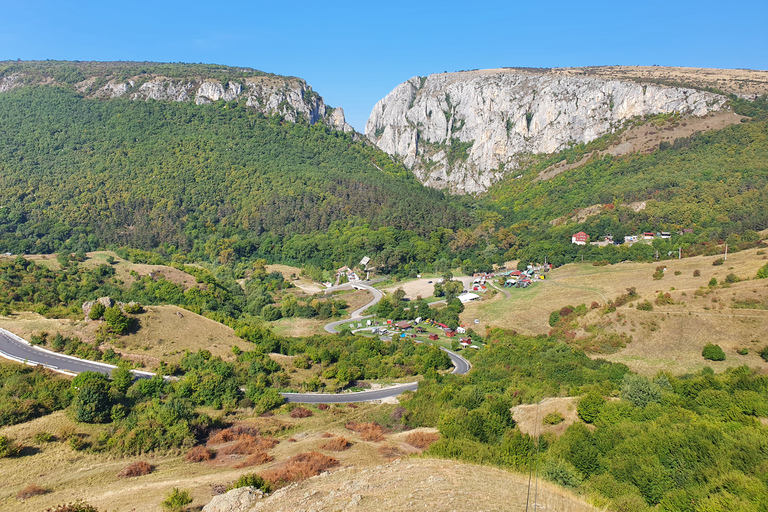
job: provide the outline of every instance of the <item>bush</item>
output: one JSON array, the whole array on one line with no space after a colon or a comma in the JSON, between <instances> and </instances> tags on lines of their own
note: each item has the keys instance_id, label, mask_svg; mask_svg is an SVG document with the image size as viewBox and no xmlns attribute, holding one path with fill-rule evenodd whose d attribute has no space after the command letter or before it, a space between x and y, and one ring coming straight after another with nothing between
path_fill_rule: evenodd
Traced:
<instances>
[{"instance_id":1,"label":"bush","mask_svg":"<svg viewBox=\"0 0 768 512\"><path fill-rule=\"evenodd\" d=\"M267 480L276 485L303 480L317 475L339 464L337 459L313 451L308 453L302 453L290 458L279 466L263 473L262 477Z\"/></svg>"},{"instance_id":2,"label":"bush","mask_svg":"<svg viewBox=\"0 0 768 512\"><path fill-rule=\"evenodd\" d=\"M45 494L49 492L48 490L33 483L16 493L16 499L22 501L32 497Z\"/></svg>"},{"instance_id":3,"label":"bush","mask_svg":"<svg viewBox=\"0 0 768 512\"><path fill-rule=\"evenodd\" d=\"M759 353L760 357L765 361L768 362L768 346L765 346Z\"/></svg>"},{"instance_id":4,"label":"bush","mask_svg":"<svg viewBox=\"0 0 768 512\"><path fill-rule=\"evenodd\" d=\"M122 311L119 306L115 305L114 307L108 308L104 311L104 318L111 331L117 334L122 334L127 331L131 321Z\"/></svg>"},{"instance_id":5,"label":"bush","mask_svg":"<svg viewBox=\"0 0 768 512\"><path fill-rule=\"evenodd\" d=\"M748 355L749 351L749 349L747 348L741 348L737 350L737 353L740 355Z\"/></svg>"},{"instance_id":6,"label":"bush","mask_svg":"<svg viewBox=\"0 0 768 512\"><path fill-rule=\"evenodd\" d=\"M406 442L410 445L417 448L421 449L425 449L438 440L440 436L436 433L414 432L409 434L406 438Z\"/></svg>"},{"instance_id":7,"label":"bush","mask_svg":"<svg viewBox=\"0 0 768 512\"><path fill-rule=\"evenodd\" d=\"M106 309L104 305L98 302L92 306L92 307L87 317L92 320L99 320L103 316Z\"/></svg>"},{"instance_id":8,"label":"bush","mask_svg":"<svg viewBox=\"0 0 768 512\"><path fill-rule=\"evenodd\" d=\"M364 441L379 442L384 440L384 432L382 427L378 424L374 422L369 423L349 422L345 427L349 430L359 433L361 437Z\"/></svg>"},{"instance_id":9,"label":"bush","mask_svg":"<svg viewBox=\"0 0 768 512\"><path fill-rule=\"evenodd\" d=\"M33 439L34 439L36 443L40 444L50 442L54 440L54 436L52 434L42 431L44 432L39 432L34 435Z\"/></svg>"},{"instance_id":10,"label":"bush","mask_svg":"<svg viewBox=\"0 0 768 512\"><path fill-rule=\"evenodd\" d=\"M637 407L644 407L650 403L660 403L662 396L661 386L643 376L629 373L624 375L621 390L621 398L630 402Z\"/></svg>"},{"instance_id":11,"label":"bush","mask_svg":"<svg viewBox=\"0 0 768 512\"><path fill-rule=\"evenodd\" d=\"M206 447L201 445L197 445L190 450L185 457L185 461L190 462L200 462L210 460L214 457L214 452Z\"/></svg>"},{"instance_id":12,"label":"bush","mask_svg":"<svg viewBox=\"0 0 768 512\"><path fill-rule=\"evenodd\" d=\"M709 288L710 287L713 287L717 285L717 279L714 277L712 277L708 283Z\"/></svg>"},{"instance_id":13,"label":"bush","mask_svg":"<svg viewBox=\"0 0 768 512\"><path fill-rule=\"evenodd\" d=\"M713 361L722 361L726 359L725 353L719 345L715 344L706 344L702 351L702 355L705 359Z\"/></svg>"},{"instance_id":14,"label":"bush","mask_svg":"<svg viewBox=\"0 0 768 512\"><path fill-rule=\"evenodd\" d=\"M310 410L303 407L298 407L294 409L289 414L291 418L304 418L313 416L313 414Z\"/></svg>"},{"instance_id":15,"label":"bush","mask_svg":"<svg viewBox=\"0 0 768 512\"><path fill-rule=\"evenodd\" d=\"M556 425L564 421L563 415L559 412L551 412L544 416L543 420L543 424L548 425Z\"/></svg>"},{"instance_id":16,"label":"bush","mask_svg":"<svg viewBox=\"0 0 768 512\"><path fill-rule=\"evenodd\" d=\"M577 415L586 423L593 423L597 418L605 405L605 400L602 395L596 392L590 392L582 398L579 401L577 408Z\"/></svg>"},{"instance_id":17,"label":"bush","mask_svg":"<svg viewBox=\"0 0 768 512\"><path fill-rule=\"evenodd\" d=\"M699 269L697 269L693 271L693 277L700 277L701 273Z\"/></svg>"},{"instance_id":18,"label":"bush","mask_svg":"<svg viewBox=\"0 0 768 512\"><path fill-rule=\"evenodd\" d=\"M645 301L637 304L636 309L642 311L652 311L653 309L653 305L650 301L646 300Z\"/></svg>"},{"instance_id":19,"label":"bush","mask_svg":"<svg viewBox=\"0 0 768 512\"><path fill-rule=\"evenodd\" d=\"M125 312L125 313L132 314L138 314L143 312L143 308L140 303L135 302L131 302L129 303L124 305L123 308Z\"/></svg>"},{"instance_id":20,"label":"bush","mask_svg":"<svg viewBox=\"0 0 768 512\"><path fill-rule=\"evenodd\" d=\"M99 512L98 509L87 503L79 501L67 504L60 504L53 508L46 509L45 512Z\"/></svg>"},{"instance_id":21,"label":"bush","mask_svg":"<svg viewBox=\"0 0 768 512\"><path fill-rule=\"evenodd\" d=\"M141 476L150 474L153 471L154 467L150 464L145 461L138 461L130 464L120 471L117 476L121 478L127 478Z\"/></svg>"},{"instance_id":22,"label":"bush","mask_svg":"<svg viewBox=\"0 0 768 512\"><path fill-rule=\"evenodd\" d=\"M767 263L759 269L756 275L756 278L761 279L768 278L768 263Z\"/></svg>"},{"instance_id":23,"label":"bush","mask_svg":"<svg viewBox=\"0 0 768 512\"><path fill-rule=\"evenodd\" d=\"M568 488L576 488L582 483L582 479L577 469L571 464L559 459L545 461L543 465L542 472L544 477L555 484Z\"/></svg>"},{"instance_id":24,"label":"bush","mask_svg":"<svg viewBox=\"0 0 768 512\"><path fill-rule=\"evenodd\" d=\"M713 261L712 265L714 266L718 266L723 265L725 260L721 257Z\"/></svg>"},{"instance_id":25,"label":"bush","mask_svg":"<svg viewBox=\"0 0 768 512\"><path fill-rule=\"evenodd\" d=\"M730 284L739 282L740 280L734 273L730 273L725 277L724 282Z\"/></svg>"},{"instance_id":26,"label":"bush","mask_svg":"<svg viewBox=\"0 0 768 512\"><path fill-rule=\"evenodd\" d=\"M0 436L0 458L10 457L18 455L22 448L21 446L16 444L13 439L4 436Z\"/></svg>"},{"instance_id":27,"label":"bush","mask_svg":"<svg viewBox=\"0 0 768 512\"><path fill-rule=\"evenodd\" d=\"M164 509L170 512L179 512L183 511L185 507L193 501L188 490L180 490L177 488L173 488L172 492L160 503Z\"/></svg>"},{"instance_id":28,"label":"bush","mask_svg":"<svg viewBox=\"0 0 768 512\"><path fill-rule=\"evenodd\" d=\"M234 482L227 486L227 491L244 487L255 487L265 493L268 493L272 491L272 485L260 476L254 473L250 474L245 474L240 476L237 481Z\"/></svg>"}]
</instances>

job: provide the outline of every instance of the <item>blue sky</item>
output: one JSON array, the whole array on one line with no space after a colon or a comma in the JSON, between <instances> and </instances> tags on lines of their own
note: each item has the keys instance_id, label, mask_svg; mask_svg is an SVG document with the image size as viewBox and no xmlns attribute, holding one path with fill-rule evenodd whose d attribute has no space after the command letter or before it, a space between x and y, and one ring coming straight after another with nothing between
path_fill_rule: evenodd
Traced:
<instances>
[{"instance_id":1,"label":"blue sky","mask_svg":"<svg viewBox=\"0 0 768 512\"><path fill-rule=\"evenodd\" d=\"M125 60L214 63L250 67L273 73L303 77L333 106L343 106L349 123L361 132L374 104L395 86L413 76L439 72L512 66L541 67L600 65L650 65L768 69L768 4L765 0L724 2L661 1L631 2L604 1L458 2L449 1L329 2L289 2L195 1L72 2L0 0L0 59Z\"/></svg>"}]
</instances>

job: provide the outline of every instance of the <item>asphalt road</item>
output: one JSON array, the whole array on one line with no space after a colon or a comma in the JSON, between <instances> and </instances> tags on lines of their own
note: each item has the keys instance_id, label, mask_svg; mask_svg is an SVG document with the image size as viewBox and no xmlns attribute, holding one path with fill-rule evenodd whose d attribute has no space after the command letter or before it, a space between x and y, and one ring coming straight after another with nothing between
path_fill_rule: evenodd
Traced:
<instances>
[{"instance_id":1,"label":"asphalt road","mask_svg":"<svg viewBox=\"0 0 768 512\"><path fill-rule=\"evenodd\" d=\"M366 319L372 317L373 315L361 316L362 312L378 303L384 296L382 292L375 288L367 284L361 283L347 284L330 288L326 291L331 291L343 289L350 289L352 286L369 291L373 295L373 299L368 303L352 312L349 319L341 320L330 323L325 326L325 330L330 333L335 334L339 332L337 328L342 325L353 321Z\"/></svg>"},{"instance_id":2,"label":"asphalt road","mask_svg":"<svg viewBox=\"0 0 768 512\"><path fill-rule=\"evenodd\" d=\"M324 403L349 403L379 400L396 396L407 390L416 391L418 387L418 382L413 382L376 390L372 390L357 392L334 394L300 393L282 393L288 402L299 403L311 403L315 404Z\"/></svg>"},{"instance_id":3,"label":"asphalt road","mask_svg":"<svg viewBox=\"0 0 768 512\"><path fill-rule=\"evenodd\" d=\"M107 364L84 360L38 348L30 345L20 338L4 329L0 329L0 355L10 359L34 365L41 365L59 371L71 373L80 373L86 371L91 371L110 375L115 366Z\"/></svg>"}]
</instances>

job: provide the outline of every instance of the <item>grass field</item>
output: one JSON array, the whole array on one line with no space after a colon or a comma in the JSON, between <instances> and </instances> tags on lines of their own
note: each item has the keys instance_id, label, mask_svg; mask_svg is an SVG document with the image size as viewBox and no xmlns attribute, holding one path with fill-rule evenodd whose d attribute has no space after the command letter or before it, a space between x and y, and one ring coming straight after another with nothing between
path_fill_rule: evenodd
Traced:
<instances>
[{"instance_id":1,"label":"grass field","mask_svg":"<svg viewBox=\"0 0 768 512\"><path fill-rule=\"evenodd\" d=\"M175 363L179 362L185 351L195 352L200 349L207 349L213 354L227 360L233 360L232 347L237 346L243 349L247 349L247 342L235 336L233 329L181 308L170 306L147 306L144 313L133 316L138 320L140 327L131 334L118 337L108 344L103 344L102 348L112 347L126 358L135 361L141 361L147 369L156 367L160 360ZM25 312L9 317L0 317L0 326L28 340L33 335L43 331L52 334L58 332L65 336L79 336L84 342L93 343L95 339L95 332L101 322L63 319L47 319L33 312Z\"/></svg>"},{"instance_id":2,"label":"grass field","mask_svg":"<svg viewBox=\"0 0 768 512\"><path fill-rule=\"evenodd\" d=\"M632 336L632 343L605 357L626 364L636 371L651 375L662 369L674 372L693 371L709 365L719 372L729 366L745 364L768 370L768 365L757 356L757 351L768 343L768 310L733 308L739 304L768 304L768 281L752 280L760 267L768 262L767 250L763 248L730 254L724 265L712 266L716 256L703 256L652 263L638 263L630 262L600 267L589 264L570 264L551 271L545 280L527 289L510 289L510 300L499 296L489 301L468 304L461 316L462 323L471 324L474 319L481 320L475 331L483 333L486 328L501 327L532 335L548 333L551 328L548 323L550 313L568 305L599 303L600 307L634 287L639 295L635 303L647 300L653 302L660 292L669 292L676 305L656 306L648 313L625 305L610 315L602 315L596 310L579 321L583 327L600 326L601 332ZM705 361L701 356L701 348L708 342L721 344L727 355L725 362ZM734 274L742 280L738 283L710 288L707 283L713 278L722 283L728 274ZM653 275L658 265L666 266L663 279L654 280ZM736 349L749 348L749 355L737 355ZM583 336L588 333L583 329L575 333ZM699 270L700 276L694 277L694 270Z\"/></svg>"}]
</instances>

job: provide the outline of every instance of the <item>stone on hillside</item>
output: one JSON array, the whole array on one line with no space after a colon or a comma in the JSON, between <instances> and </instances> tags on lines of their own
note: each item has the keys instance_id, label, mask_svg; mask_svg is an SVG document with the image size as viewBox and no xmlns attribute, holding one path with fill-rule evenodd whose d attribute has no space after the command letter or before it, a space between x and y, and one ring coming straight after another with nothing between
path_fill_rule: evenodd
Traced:
<instances>
[{"instance_id":1,"label":"stone on hillside","mask_svg":"<svg viewBox=\"0 0 768 512\"><path fill-rule=\"evenodd\" d=\"M223 495L215 496L208 504L203 507L203 512L245 512L249 510L253 504L264 497L264 493L260 490L254 487L241 487L230 491Z\"/></svg>"}]
</instances>

